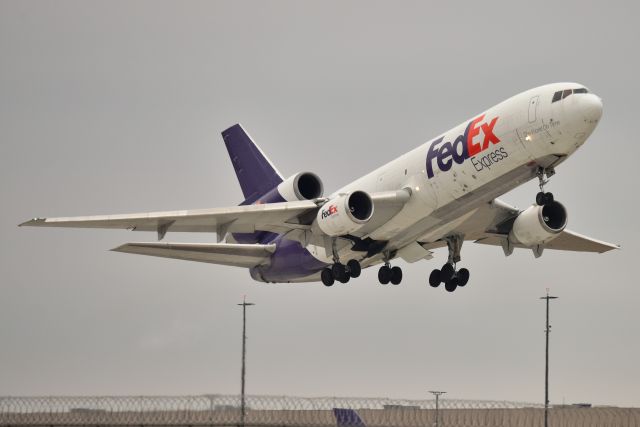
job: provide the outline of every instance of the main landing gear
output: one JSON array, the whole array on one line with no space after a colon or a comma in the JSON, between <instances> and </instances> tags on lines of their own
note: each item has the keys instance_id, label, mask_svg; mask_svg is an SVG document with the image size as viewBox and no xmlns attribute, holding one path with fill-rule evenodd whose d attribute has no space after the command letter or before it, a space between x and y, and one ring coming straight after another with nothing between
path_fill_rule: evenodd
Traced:
<instances>
[{"instance_id":1,"label":"main landing gear","mask_svg":"<svg viewBox=\"0 0 640 427\"><path fill-rule=\"evenodd\" d=\"M433 287L438 287L441 283L445 283L445 289L449 292L453 292L458 287L464 287L468 282L470 275L469 270L465 268L456 271L455 264L451 264L447 262L441 269L434 269L429 276L429 284Z\"/></svg>"},{"instance_id":2,"label":"main landing gear","mask_svg":"<svg viewBox=\"0 0 640 427\"><path fill-rule=\"evenodd\" d=\"M359 277L361 273L361 266L359 261L353 259L348 261L346 265L342 264L339 262L334 263L331 267L324 268L321 273L321 279L324 285L328 287L333 285L336 280L342 283L348 283L350 279Z\"/></svg>"},{"instance_id":3,"label":"main landing gear","mask_svg":"<svg viewBox=\"0 0 640 427\"><path fill-rule=\"evenodd\" d=\"M337 281L343 283L348 283L350 279L359 277L361 272L361 266L358 261L351 259L346 265L339 262L335 263L329 267L324 268L321 272L321 279L323 284L328 287L332 286ZM397 285L401 283L403 277L403 273L401 268L397 266L391 267L389 263L387 262L378 270L378 279L381 284L385 285L390 283L394 285Z\"/></svg>"},{"instance_id":4,"label":"main landing gear","mask_svg":"<svg viewBox=\"0 0 640 427\"><path fill-rule=\"evenodd\" d=\"M465 268L461 268L460 270L456 270L456 263L461 260L460 253L461 247L464 240L462 236L456 236L451 236L446 239L449 252L448 262L440 269L434 269L429 276L429 283L433 288L438 287L441 283L445 283L445 288L448 292L452 292L458 287L464 287L468 282L470 275L469 270Z\"/></svg>"},{"instance_id":5,"label":"main landing gear","mask_svg":"<svg viewBox=\"0 0 640 427\"><path fill-rule=\"evenodd\" d=\"M536 204L540 206L544 206L550 204L554 202L554 197L552 193L544 191L544 186L549 182L549 178L555 174L554 168L547 169L539 167L537 171L537 175L539 183L540 192L537 193L536 198Z\"/></svg>"}]
</instances>

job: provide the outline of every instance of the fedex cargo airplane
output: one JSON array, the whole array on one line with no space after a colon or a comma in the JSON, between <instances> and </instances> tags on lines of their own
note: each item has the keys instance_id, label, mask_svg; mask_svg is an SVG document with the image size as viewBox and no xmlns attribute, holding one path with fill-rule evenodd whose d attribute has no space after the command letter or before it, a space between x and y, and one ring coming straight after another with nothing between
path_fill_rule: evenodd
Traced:
<instances>
[{"instance_id":1,"label":"fedex cargo airplane","mask_svg":"<svg viewBox=\"0 0 640 427\"><path fill-rule=\"evenodd\" d=\"M431 271L428 281L433 288L442 284L450 292L466 285L469 279L469 269L459 267L464 241L501 247L507 257L517 248L530 249L537 258L545 249L602 253L620 247L567 230L567 209L544 187L558 166L585 143L599 122L603 108L601 99L582 85L574 83L556 83L535 88L519 94L474 116L455 127L327 196L323 196L323 183L315 173L300 172L285 178L238 123L221 132L245 199L239 206L220 208L115 215L33 219L20 225L44 227L106 228L156 232L160 242L168 232L216 232L217 242L204 244L149 242L125 243L113 251L218 264L248 268L252 279L263 282L321 282L327 286L357 278L362 269L379 265L378 278L381 284L399 284L402 279L402 269L392 263L399 258L409 263L432 259L435 248L447 248L447 263ZM538 180L540 189L527 209L519 210L496 198L533 178Z\"/></svg>"}]
</instances>

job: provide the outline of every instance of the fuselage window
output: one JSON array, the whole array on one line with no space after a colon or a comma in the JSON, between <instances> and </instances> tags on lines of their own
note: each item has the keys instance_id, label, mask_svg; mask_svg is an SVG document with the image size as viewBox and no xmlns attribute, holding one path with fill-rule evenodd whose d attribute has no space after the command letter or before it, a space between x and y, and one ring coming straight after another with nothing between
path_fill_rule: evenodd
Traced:
<instances>
[{"instance_id":1,"label":"fuselage window","mask_svg":"<svg viewBox=\"0 0 640 427\"><path fill-rule=\"evenodd\" d=\"M555 92L552 101L552 103L556 102L562 99L562 91L557 91L559 92Z\"/></svg>"},{"instance_id":2,"label":"fuselage window","mask_svg":"<svg viewBox=\"0 0 640 427\"><path fill-rule=\"evenodd\" d=\"M564 99L572 94L572 89L566 89L568 90L564 90L563 93L562 98Z\"/></svg>"},{"instance_id":3,"label":"fuselage window","mask_svg":"<svg viewBox=\"0 0 640 427\"><path fill-rule=\"evenodd\" d=\"M574 89L573 92L575 94L584 93L588 93L588 90L585 88L577 88L579 89Z\"/></svg>"}]
</instances>

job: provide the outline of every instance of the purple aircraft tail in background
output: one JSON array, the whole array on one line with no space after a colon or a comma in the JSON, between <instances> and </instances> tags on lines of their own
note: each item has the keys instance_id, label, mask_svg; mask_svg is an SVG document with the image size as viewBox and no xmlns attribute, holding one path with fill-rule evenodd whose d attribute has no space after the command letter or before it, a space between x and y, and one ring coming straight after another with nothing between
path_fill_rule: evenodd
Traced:
<instances>
[{"instance_id":1,"label":"purple aircraft tail in background","mask_svg":"<svg viewBox=\"0 0 640 427\"><path fill-rule=\"evenodd\" d=\"M284 180L279 173L258 147L244 130L240 124L236 124L225 130L222 133L223 138L245 198L243 205L254 203L259 197L265 194L274 188Z\"/></svg>"},{"instance_id":2,"label":"purple aircraft tail in background","mask_svg":"<svg viewBox=\"0 0 640 427\"><path fill-rule=\"evenodd\" d=\"M366 427L365 423L361 419L355 410L352 409L334 408L334 414L336 418L337 426L340 427L355 426L362 427Z\"/></svg>"}]
</instances>

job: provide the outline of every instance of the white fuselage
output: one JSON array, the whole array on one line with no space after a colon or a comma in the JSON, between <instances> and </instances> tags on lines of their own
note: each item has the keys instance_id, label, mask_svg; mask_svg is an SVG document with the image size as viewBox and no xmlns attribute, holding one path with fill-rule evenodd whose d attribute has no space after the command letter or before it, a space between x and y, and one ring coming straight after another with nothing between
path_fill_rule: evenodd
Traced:
<instances>
[{"instance_id":1,"label":"white fuselage","mask_svg":"<svg viewBox=\"0 0 640 427\"><path fill-rule=\"evenodd\" d=\"M538 87L519 94L475 116L437 137L338 190L333 196L359 190L371 193L404 189L411 189L411 198L396 216L368 236L375 240L388 241L387 248L391 250L401 248L415 241L435 241L445 236L470 217L478 207L535 177L538 167L553 168L583 144L594 129L602 113L602 103L599 97L585 91L584 86L574 83L558 83ZM327 263L332 262L322 247L308 247L313 256ZM340 251L340 259L363 258L362 252L353 252L347 247ZM557 91L579 89L563 99L552 102ZM362 265L370 265L383 261L378 257Z\"/></svg>"}]
</instances>

